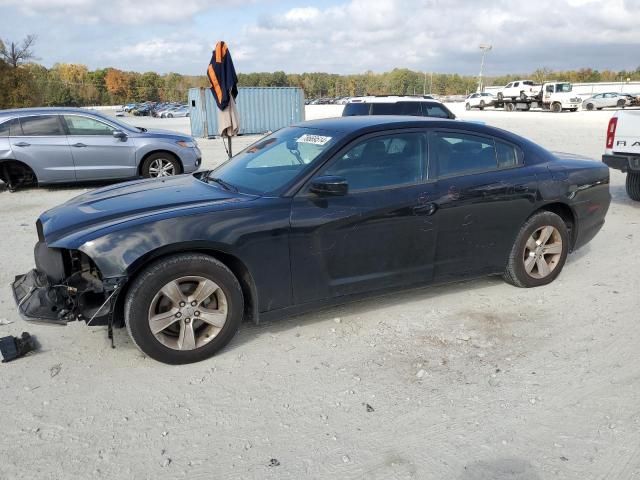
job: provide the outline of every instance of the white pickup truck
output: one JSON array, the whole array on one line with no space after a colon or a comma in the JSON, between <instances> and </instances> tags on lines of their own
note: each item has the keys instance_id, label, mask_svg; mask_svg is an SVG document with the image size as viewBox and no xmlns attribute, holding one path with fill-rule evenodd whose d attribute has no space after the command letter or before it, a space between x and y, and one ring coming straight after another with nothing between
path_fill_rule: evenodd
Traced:
<instances>
[{"instance_id":1,"label":"white pickup truck","mask_svg":"<svg viewBox=\"0 0 640 480\"><path fill-rule=\"evenodd\" d=\"M603 162L611 168L626 172L626 192L632 200L640 201L640 111L621 110L616 112L609 122L607 130L605 153L602 158Z\"/></svg>"},{"instance_id":2,"label":"white pickup truck","mask_svg":"<svg viewBox=\"0 0 640 480\"><path fill-rule=\"evenodd\" d=\"M538 97L542 88L541 84L537 84L531 80L519 80L508 83L497 95L499 101L506 99L517 100L515 99L523 100L532 99Z\"/></svg>"}]
</instances>

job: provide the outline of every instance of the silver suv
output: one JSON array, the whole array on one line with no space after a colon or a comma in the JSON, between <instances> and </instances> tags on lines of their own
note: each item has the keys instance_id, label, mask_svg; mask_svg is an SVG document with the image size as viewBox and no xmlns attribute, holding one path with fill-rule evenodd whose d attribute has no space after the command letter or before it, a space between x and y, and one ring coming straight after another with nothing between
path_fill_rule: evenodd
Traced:
<instances>
[{"instance_id":1,"label":"silver suv","mask_svg":"<svg viewBox=\"0 0 640 480\"><path fill-rule=\"evenodd\" d=\"M156 131L132 126L96 112L83 109L63 108L39 108L7 110L0 111L0 179L12 189L25 184L45 184L124 179L135 177L160 177L192 172L198 169L201 163L201 153L195 140L190 136L168 131Z\"/></svg>"}]
</instances>

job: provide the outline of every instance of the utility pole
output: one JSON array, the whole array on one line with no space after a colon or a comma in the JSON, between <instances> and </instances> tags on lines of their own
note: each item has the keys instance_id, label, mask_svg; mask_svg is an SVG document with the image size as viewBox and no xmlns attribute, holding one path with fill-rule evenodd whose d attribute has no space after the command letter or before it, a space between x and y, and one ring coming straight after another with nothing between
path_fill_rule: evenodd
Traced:
<instances>
[{"instance_id":1,"label":"utility pole","mask_svg":"<svg viewBox=\"0 0 640 480\"><path fill-rule=\"evenodd\" d=\"M424 76L423 89L423 95L426 95L426 90L427 74L428 73L424 72Z\"/></svg>"},{"instance_id":2,"label":"utility pole","mask_svg":"<svg viewBox=\"0 0 640 480\"><path fill-rule=\"evenodd\" d=\"M428 94L432 95L433 78L433 72L431 72L430 75L430 88L429 92L431 92Z\"/></svg>"},{"instance_id":3,"label":"utility pole","mask_svg":"<svg viewBox=\"0 0 640 480\"><path fill-rule=\"evenodd\" d=\"M484 66L485 56L487 52L492 50L492 45L488 44L480 44L479 47L482 51L482 56L479 76L478 85L478 90L477 90L479 93L483 91L483 70Z\"/></svg>"}]
</instances>

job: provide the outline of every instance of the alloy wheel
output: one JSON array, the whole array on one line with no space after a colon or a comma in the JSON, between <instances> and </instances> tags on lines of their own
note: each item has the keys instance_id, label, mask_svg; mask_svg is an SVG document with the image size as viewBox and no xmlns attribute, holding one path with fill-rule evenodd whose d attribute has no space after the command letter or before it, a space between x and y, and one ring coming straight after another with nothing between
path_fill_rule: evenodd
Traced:
<instances>
[{"instance_id":1,"label":"alloy wheel","mask_svg":"<svg viewBox=\"0 0 640 480\"><path fill-rule=\"evenodd\" d=\"M171 161L167 159L160 158L152 161L149 167L149 177L164 177L171 176L175 175L175 166Z\"/></svg>"},{"instance_id":2,"label":"alloy wheel","mask_svg":"<svg viewBox=\"0 0 640 480\"><path fill-rule=\"evenodd\" d=\"M534 278L541 279L550 275L558 265L562 256L563 250L563 241L560 233L555 227L547 225L539 228L534 231L529 238L526 243L523 254L524 267L527 274Z\"/></svg>"},{"instance_id":3,"label":"alloy wheel","mask_svg":"<svg viewBox=\"0 0 640 480\"><path fill-rule=\"evenodd\" d=\"M225 325L228 314L228 304L226 296L220 287L214 282L204 277L198 276L187 276L171 281L164 285L152 300L148 314L148 321L150 329L155 338L167 347L176 350L193 350L204 346L216 337Z\"/></svg>"}]
</instances>

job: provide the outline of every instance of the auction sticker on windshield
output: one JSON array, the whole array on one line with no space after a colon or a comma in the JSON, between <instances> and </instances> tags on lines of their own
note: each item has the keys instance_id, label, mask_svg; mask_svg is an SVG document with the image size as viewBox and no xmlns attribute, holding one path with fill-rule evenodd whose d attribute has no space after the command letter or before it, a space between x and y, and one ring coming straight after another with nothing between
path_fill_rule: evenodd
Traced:
<instances>
[{"instance_id":1,"label":"auction sticker on windshield","mask_svg":"<svg viewBox=\"0 0 640 480\"><path fill-rule=\"evenodd\" d=\"M318 145L324 145L329 142L333 138L326 136L314 135L304 134L295 141L298 143L306 143Z\"/></svg>"}]
</instances>

